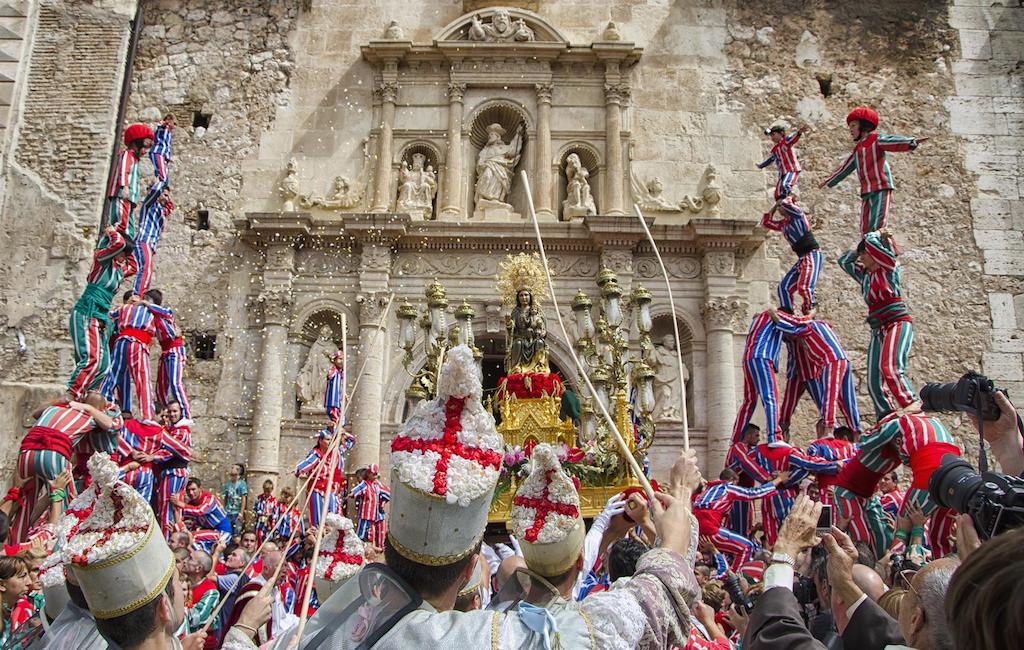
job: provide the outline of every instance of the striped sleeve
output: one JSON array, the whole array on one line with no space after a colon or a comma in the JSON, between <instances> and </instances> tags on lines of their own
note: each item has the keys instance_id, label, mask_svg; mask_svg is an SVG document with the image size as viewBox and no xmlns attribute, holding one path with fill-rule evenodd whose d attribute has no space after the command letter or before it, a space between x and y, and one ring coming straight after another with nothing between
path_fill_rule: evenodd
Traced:
<instances>
[{"instance_id":1,"label":"striped sleeve","mask_svg":"<svg viewBox=\"0 0 1024 650\"><path fill-rule=\"evenodd\" d=\"M301 477L308 476L319 461L320 458L315 449L309 452L306 458L299 462L295 471L296 476Z\"/></svg>"},{"instance_id":2,"label":"striped sleeve","mask_svg":"<svg viewBox=\"0 0 1024 650\"><path fill-rule=\"evenodd\" d=\"M786 138L789 145L794 145L798 142L802 135L802 131L798 130Z\"/></svg>"},{"instance_id":3,"label":"striped sleeve","mask_svg":"<svg viewBox=\"0 0 1024 650\"><path fill-rule=\"evenodd\" d=\"M216 508L216 502L212 494L208 493L203 493L197 505L191 505L186 503L182 510L182 515L190 517L199 517L207 515L213 512Z\"/></svg>"},{"instance_id":4,"label":"striped sleeve","mask_svg":"<svg viewBox=\"0 0 1024 650\"><path fill-rule=\"evenodd\" d=\"M167 461L174 457L178 457L185 461L192 461L191 453L192 449L191 436L191 431L189 427L181 426L164 431L161 442L161 448L154 454L154 458L159 461Z\"/></svg>"},{"instance_id":5,"label":"striped sleeve","mask_svg":"<svg viewBox=\"0 0 1024 650\"><path fill-rule=\"evenodd\" d=\"M219 596L219 592L215 589L211 589L203 594L199 601L192 606L188 611L188 619L189 629L197 631L207 622L218 604Z\"/></svg>"},{"instance_id":6,"label":"striped sleeve","mask_svg":"<svg viewBox=\"0 0 1024 650\"><path fill-rule=\"evenodd\" d=\"M866 234L864 238L866 251L870 257L882 267L887 270L894 270L898 264L896 251L885 245L879 233L876 231Z\"/></svg>"},{"instance_id":7,"label":"striped sleeve","mask_svg":"<svg viewBox=\"0 0 1024 650\"><path fill-rule=\"evenodd\" d=\"M819 474L837 474L839 470L839 464L835 461L828 460L809 456L796 449L792 449L790 456L790 464L796 468Z\"/></svg>"},{"instance_id":8,"label":"striped sleeve","mask_svg":"<svg viewBox=\"0 0 1024 650\"><path fill-rule=\"evenodd\" d=\"M879 150L889 152L902 152L911 150L915 144L915 138L891 134L879 134L876 140L876 145Z\"/></svg>"},{"instance_id":9,"label":"striped sleeve","mask_svg":"<svg viewBox=\"0 0 1024 650\"><path fill-rule=\"evenodd\" d=\"M856 151L853 151L840 167L827 178L824 184L829 187L834 187L853 172L856 168Z\"/></svg>"},{"instance_id":10,"label":"striped sleeve","mask_svg":"<svg viewBox=\"0 0 1024 650\"><path fill-rule=\"evenodd\" d=\"M777 160L776 153L772 152L767 159L757 165L758 169L763 169L771 164Z\"/></svg>"},{"instance_id":11,"label":"striped sleeve","mask_svg":"<svg viewBox=\"0 0 1024 650\"><path fill-rule=\"evenodd\" d=\"M785 221L774 220L771 213L766 213L762 216L761 225L767 229L778 232L782 231L785 224Z\"/></svg>"},{"instance_id":12,"label":"striped sleeve","mask_svg":"<svg viewBox=\"0 0 1024 650\"><path fill-rule=\"evenodd\" d=\"M107 245L101 248L97 248L94 252L94 259L98 262L106 261L112 258L122 251L126 243L120 231L115 230L113 235L104 235Z\"/></svg>"},{"instance_id":13,"label":"striped sleeve","mask_svg":"<svg viewBox=\"0 0 1024 650\"><path fill-rule=\"evenodd\" d=\"M853 278L859 282L863 280L865 274L856 267L857 252L854 250L850 250L841 255L838 261L840 268Z\"/></svg>"},{"instance_id":14,"label":"striped sleeve","mask_svg":"<svg viewBox=\"0 0 1024 650\"><path fill-rule=\"evenodd\" d=\"M727 484L726 491L740 501L751 501L763 498L771 495L776 492L776 487L772 482L767 482L755 487L747 488L732 484Z\"/></svg>"}]
</instances>

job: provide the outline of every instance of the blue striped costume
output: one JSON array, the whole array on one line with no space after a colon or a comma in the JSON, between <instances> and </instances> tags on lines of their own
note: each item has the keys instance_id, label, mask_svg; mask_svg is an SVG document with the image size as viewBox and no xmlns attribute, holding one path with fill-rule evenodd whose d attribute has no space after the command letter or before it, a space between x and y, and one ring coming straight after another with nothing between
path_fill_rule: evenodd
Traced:
<instances>
[{"instance_id":1,"label":"blue striped costume","mask_svg":"<svg viewBox=\"0 0 1024 650\"><path fill-rule=\"evenodd\" d=\"M721 526L722 520L727 514L736 500L753 501L770 496L776 492L775 485L769 482L754 488L745 488L726 481L711 481L705 485L704 490L693 497L693 512L698 521L701 536L710 536L712 543L720 550L732 556L732 567L735 572L740 566L749 560L758 549L758 545L741 534Z\"/></svg>"},{"instance_id":2,"label":"blue striped costume","mask_svg":"<svg viewBox=\"0 0 1024 650\"><path fill-rule=\"evenodd\" d=\"M790 198L778 205L783 218L777 220L772 218L771 212L763 215L762 224L765 228L781 233L797 256L797 260L781 280L777 291L780 307L790 313L794 313L793 295L799 293L802 301L801 310L805 315L816 307L815 290L823 263L823 257L805 214Z\"/></svg>"},{"instance_id":3,"label":"blue striped costume","mask_svg":"<svg viewBox=\"0 0 1024 650\"><path fill-rule=\"evenodd\" d=\"M743 401L737 413L733 429L732 443L738 442L751 419L759 396L765 413L767 436L770 443L775 442L779 433L778 418L778 393L775 379L783 333L794 334L798 331L794 326L782 321L775 323L767 310L754 315L747 335L743 360L744 380Z\"/></svg>"}]
</instances>

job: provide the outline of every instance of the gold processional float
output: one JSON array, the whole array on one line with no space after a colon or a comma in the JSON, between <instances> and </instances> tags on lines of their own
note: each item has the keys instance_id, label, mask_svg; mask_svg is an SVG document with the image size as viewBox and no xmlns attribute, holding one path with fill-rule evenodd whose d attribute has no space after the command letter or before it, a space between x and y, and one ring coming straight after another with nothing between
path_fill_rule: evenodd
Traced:
<instances>
[{"instance_id":1,"label":"gold processional float","mask_svg":"<svg viewBox=\"0 0 1024 650\"><path fill-rule=\"evenodd\" d=\"M574 348L585 366L597 394L578 398L549 367L547 333L541 305L548 296L543 269L537 254L508 255L499 266L497 290L505 306L510 309L506 316L505 374L485 401L498 421L497 430L504 437L505 451L501 473L489 516L490 522L508 522L512 498L519 481L527 476L530 450L540 442L556 445L565 470L578 480L582 514L590 518L600 513L608 499L625 489L639 485L630 472L611 431L595 407L594 400L602 400L640 466L654 438L655 428L651 416L654 406L654 372L648 362L655 351L650 338L652 293L639 285L624 303L615 272L602 268L596 281L600 296L598 319L593 321L591 298L580 289L571 303L576 326ZM411 406L434 397L438 371L450 346L465 344L473 349L479 364L483 355L475 345L472 329L475 310L465 301L454 310L455 324L449 329L446 316L449 303L444 287L435 280L425 289L426 305L421 313L407 301L398 307L399 345L405 352L404 365L414 378L406 394ZM413 374L410 368L418 338L424 347L426 362ZM637 339L630 341L631 319L635 319ZM584 385L577 375L575 385Z\"/></svg>"}]
</instances>

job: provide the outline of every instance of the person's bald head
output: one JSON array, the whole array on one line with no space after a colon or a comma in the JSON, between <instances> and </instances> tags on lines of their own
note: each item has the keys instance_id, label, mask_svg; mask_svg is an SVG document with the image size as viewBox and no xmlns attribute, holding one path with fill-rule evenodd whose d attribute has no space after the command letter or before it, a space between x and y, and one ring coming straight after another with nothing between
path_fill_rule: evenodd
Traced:
<instances>
[{"instance_id":1,"label":"person's bald head","mask_svg":"<svg viewBox=\"0 0 1024 650\"><path fill-rule=\"evenodd\" d=\"M502 560L495 575L495 592L500 591L512 575L520 568L528 568L525 561L521 556L513 555Z\"/></svg>"},{"instance_id":2,"label":"person's bald head","mask_svg":"<svg viewBox=\"0 0 1024 650\"><path fill-rule=\"evenodd\" d=\"M920 569L911 580L911 586L900 606L899 626L908 645L919 650L953 650L953 643L946 616L944 598L953 575L960 563L959 559L951 556L932 561Z\"/></svg>"},{"instance_id":3,"label":"person's bald head","mask_svg":"<svg viewBox=\"0 0 1024 650\"><path fill-rule=\"evenodd\" d=\"M854 583L873 601L877 602L879 599L888 589L881 577L875 570L860 564L855 564L852 568L852 575Z\"/></svg>"}]
</instances>

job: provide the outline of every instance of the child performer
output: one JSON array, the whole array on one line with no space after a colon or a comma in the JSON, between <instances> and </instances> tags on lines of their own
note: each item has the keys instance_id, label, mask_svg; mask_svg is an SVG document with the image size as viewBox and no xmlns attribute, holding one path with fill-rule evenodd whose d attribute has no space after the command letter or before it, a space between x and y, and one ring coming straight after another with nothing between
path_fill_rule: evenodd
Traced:
<instances>
[{"instance_id":1,"label":"child performer","mask_svg":"<svg viewBox=\"0 0 1024 650\"><path fill-rule=\"evenodd\" d=\"M861 233L865 234L885 228L891 194L894 187L893 179L887 160L887 152L913 151L928 138L915 138L875 132L879 121L878 113L869 107L858 106L849 113L846 119L850 134L856 144L848 158L820 187L835 187L856 169L859 178L862 203Z\"/></svg>"},{"instance_id":2,"label":"child performer","mask_svg":"<svg viewBox=\"0 0 1024 650\"><path fill-rule=\"evenodd\" d=\"M783 277L779 284L777 293L781 308L788 313L794 313L793 303L794 293L799 293L802 301L801 312L806 315L816 308L815 289L823 262L823 257L805 214L792 198L786 198L774 206L769 212L764 214L761 223L767 229L782 233L797 257L797 261ZM782 219L774 219L773 215L777 210L781 212Z\"/></svg>"},{"instance_id":3,"label":"child performer","mask_svg":"<svg viewBox=\"0 0 1024 650\"><path fill-rule=\"evenodd\" d=\"M761 163L757 165L759 169L763 169L774 162L778 171L778 178L774 193L775 200L779 201L796 193L796 184L801 168L793 147L807 128L804 124L790 136L786 135L784 126L780 124L775 124L765 130L765 135L769 136L774 145L768 158Z\"/></svg>"}]
</instances>

